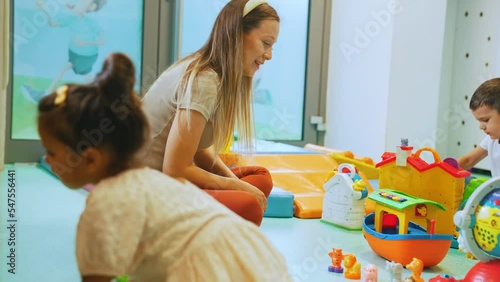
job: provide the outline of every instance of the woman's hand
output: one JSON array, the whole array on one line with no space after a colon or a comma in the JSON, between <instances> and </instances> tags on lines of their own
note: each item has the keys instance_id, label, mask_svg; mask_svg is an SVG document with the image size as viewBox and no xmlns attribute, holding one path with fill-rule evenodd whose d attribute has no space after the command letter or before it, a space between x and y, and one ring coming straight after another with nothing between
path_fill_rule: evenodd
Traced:
<instances>
[{"instance_id":1,"label":"woman's hand","mask_svg":"<svg viewBox=\"0 0 500 282\"><path fill-rule=\"evenodd\" d=\"M265 212L267 208L267 198L263 192L254 186L238 179L237 181L241 183L240 184L241 189L239 189L239 190L247 192L253 195L257 200L263 211Z\"/></svg>"}]
</instances>

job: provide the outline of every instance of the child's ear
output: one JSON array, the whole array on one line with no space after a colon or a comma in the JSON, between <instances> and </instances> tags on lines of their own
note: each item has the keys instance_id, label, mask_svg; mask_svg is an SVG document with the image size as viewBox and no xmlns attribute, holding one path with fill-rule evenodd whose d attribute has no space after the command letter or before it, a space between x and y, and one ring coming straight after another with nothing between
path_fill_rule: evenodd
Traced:
<instances>
[{"instance_id":1,"label":"child's ear","mask_svg":"<svg viewBox=\"0 0 500 282\"><path fill-rule=\"evenodd\" d=\"M85 163L87 167L87 171L91 173L92 173L99 170L104 164L104 157L101 151L97 149L94 147L89 147L81 154L85 161Z\"/></svg>"}]
</instances>

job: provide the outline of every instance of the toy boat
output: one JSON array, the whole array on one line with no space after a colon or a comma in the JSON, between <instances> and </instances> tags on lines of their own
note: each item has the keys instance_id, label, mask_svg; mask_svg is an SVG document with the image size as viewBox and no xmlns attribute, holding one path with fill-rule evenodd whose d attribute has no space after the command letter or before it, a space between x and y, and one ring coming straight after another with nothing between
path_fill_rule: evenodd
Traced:
<instances>
[{"instance_id":1,"label":"toy boat","mask_svg":"<svg viewBox=\"0 0 500 282\"><path fill-rule=\"evenodd\" d=\"M372 249L376 253L387 260L397 262L405 265L411 262L414 257L422 260L424 267L430 267L436 265L442 261L446 255L451 245L453 235L449 234L429 234L427 230L421 226L415 223L410 221L408 225L408 230L407 234L399 234L397 228L383 228L381 232L375 231L375 213L371 213L365 217L363 224L363 233L365 238Z\"/></svg>"}]
</instances>

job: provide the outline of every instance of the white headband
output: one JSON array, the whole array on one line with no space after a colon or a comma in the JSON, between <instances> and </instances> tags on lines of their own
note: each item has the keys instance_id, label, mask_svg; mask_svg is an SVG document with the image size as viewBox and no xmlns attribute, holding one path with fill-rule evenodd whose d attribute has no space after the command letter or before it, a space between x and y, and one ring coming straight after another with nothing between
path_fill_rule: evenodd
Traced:
<instances>
[{"instance_id":1,"label":"white headband","mask_svg":"<svg viewBox=\"0 0 500 282\"><path fill-rule=\"evenodd\" d=\"M267 0L249 0L245 5L243 12L243 17L244 17L256 7L262 4L267 3Z\"/></svg>"}]
</instances>

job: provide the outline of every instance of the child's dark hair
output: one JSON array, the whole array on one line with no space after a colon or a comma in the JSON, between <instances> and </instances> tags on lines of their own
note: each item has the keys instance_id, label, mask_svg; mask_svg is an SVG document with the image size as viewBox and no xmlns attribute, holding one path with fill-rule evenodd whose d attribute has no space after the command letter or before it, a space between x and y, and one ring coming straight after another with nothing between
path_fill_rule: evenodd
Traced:
<instances>
[{"instance_id":1,"label":"child's dark hair","mask_svg":"<svg viewBox=\"0 0 500 282\"><path fill-rule=\"evenodd\" d=\"M470 100L469 107L471 110L475 110L481 106L487 106L495 110L500 113L500 78L494 78L489 80L488 80L479 86L474 93Z\"/></svg>"},{"instance_id":2,"label":"child's dark hair","mask_svg":"<svg viewBox=\"0 0 500 282\"><path fill-rule=\"evenodd\" d=\"M133 63L126 55L119 53L113 53L106 58L101 71L91 84L83 85L70 84L59 88L56 92L46 96L41 100L38 106L38 119L39 129L47 131L60 141L79 154L89 147L106 148L112 157L110 173L114 174L128 167L143 144L148 133L148 126L146 118L140 106L140 101L133 89L135 81L135 69Z\"/></svg>"}]
</instances>

